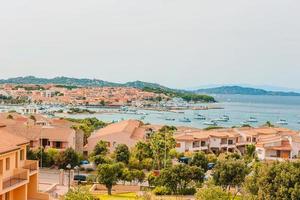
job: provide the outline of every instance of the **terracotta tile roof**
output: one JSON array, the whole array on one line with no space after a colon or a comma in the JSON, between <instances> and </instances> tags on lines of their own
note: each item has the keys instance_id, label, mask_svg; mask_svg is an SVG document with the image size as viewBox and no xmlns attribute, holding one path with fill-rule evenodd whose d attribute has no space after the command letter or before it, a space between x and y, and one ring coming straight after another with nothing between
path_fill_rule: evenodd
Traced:
<instances>
[{"instance_id":1,"label":"terracotta tile roof","mask_svg":"<svg viewBox=\"0 0 300 200\"><path fill-rule=\"evenodd\" d=\"M96 138L101 137L105 135L112 135L112 137L115 133L119 133L121 132L124 134L128 134L129 138L134 133L135 129L140 127L142 125L140 121L136 120L125 120L118 123L114 123L107 126L99 130L93 134L92 135L90 138Z\"/></svg>"},{"instance_id":2,"label":"terracotta tile roof","mask_svg":"<svg viewBox=\"0 0 300 200\"><path fill-rule=\"evenodd\" d=\"M0 129L0 154L6 153L14 150L19 149L19 145L27 144L29 141L26 139L22 137L17 136L6 131L1 128Z\"/></svg>"}]
</instances>

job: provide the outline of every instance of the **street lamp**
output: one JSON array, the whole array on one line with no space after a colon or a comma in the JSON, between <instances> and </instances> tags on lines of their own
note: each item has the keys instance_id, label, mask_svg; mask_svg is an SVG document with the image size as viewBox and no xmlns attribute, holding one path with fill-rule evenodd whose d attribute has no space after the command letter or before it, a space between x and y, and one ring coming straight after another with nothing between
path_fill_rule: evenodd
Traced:
<instances>
[{"instance_id":1,"label":"street lamp","mask_svg":"<svg viewBox=\"0 0 300 200\"><path fill-rule=\"evenodd\" d=\"M70 190L71 176L71 167L72 169L71 164L69 164L65 167L68 169L69 173L69 177L68 186L68 190Z\"/></svg>"}]
</instances>

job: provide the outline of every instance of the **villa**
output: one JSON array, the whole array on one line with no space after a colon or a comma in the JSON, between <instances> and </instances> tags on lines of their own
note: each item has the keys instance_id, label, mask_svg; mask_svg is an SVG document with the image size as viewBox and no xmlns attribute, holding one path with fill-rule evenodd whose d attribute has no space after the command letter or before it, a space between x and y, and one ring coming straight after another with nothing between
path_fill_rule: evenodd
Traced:
<instances>
[{"instance_id":1,"label":"villa","mask_svg":"<svg viewBox=\"0 0 300 200\"><path fill-rule=\"evenodd\" d=\"M176 150L179 152L192 152L203 151L207 153L235 152L241 154L245 153L246 146L251 144L256 146L256 150L259 160L273 160L292 159L300 156L300 133L285 128L261 127L259 128L240 128L218 129L206 131L204 130L200 130L184 131L175 135L176 145Z\"/></svg>"},{"instance_id":2,"label":"villa","mask_svg":"<svg viewBox=\"0 0 300 200\"><path fill-rule=\"evenodd\" d=\"M98 142L102 140L103 141L107 142L108 147L110 151L113 151L118 144L125 144L130 148L134 147L138 141L146 140L150 135L152 133L157 130L161 128L161 126L149 125L144 125L141 121L135 120L125 120L120 122L111 124L106 127L99 130L94 133L88 138L88 142L86 146L85 145L85 150L86 154L90 154L94 149L94 148Z\"/></svg>"},{"instance_id":3,"label":"villa","mask_svg":"<svg viewBox=\"0 0 300 200\"><path fill-rule=\"evenodd\" d=\"M34 120L27 116L14 113L0 113L0 121L3 125L0 129L7 131L18 136L25 137L29 141L29 145L31 149L36 149L42 146L46 149L50 148L54 148L62 151L68 148L72 148L76 151L82 153L83 151L83 135L82 131L73 129L71 126L75 124L64 119L52 118L52 119L44 117L41 115L34 115Z\"/></svg>"}]
</instances>

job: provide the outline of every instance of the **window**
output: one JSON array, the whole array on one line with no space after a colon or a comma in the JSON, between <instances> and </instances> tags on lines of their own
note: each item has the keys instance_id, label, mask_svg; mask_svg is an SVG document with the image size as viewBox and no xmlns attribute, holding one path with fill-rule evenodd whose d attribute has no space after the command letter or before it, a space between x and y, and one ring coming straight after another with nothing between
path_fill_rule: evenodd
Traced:
<instances>
[{"instance_id":1,"label":"window","mask_svg":"<svg viewBox=\"0 0 300 200\"><path fill-rule=\"evenodd\" d=\"M24 159L24 152L23 148L20 152L20 160L23 161Z\"/></svg>"},{"instance_id":2,"label":"window","mask_svg":"<svg viewBox=\"0 0 300 200\"><path fill-rule=\"evenodd\" d=\"M10 170L10 158L6 158L6 170Z\"/></svg>"},{"instance_id":3,"label":"window","mask_svg":"<svg viewBox=\"0 0 300 200\"><path fill-rule=\"evenodd\" d=\"M181 147L181 143L176 143L176 147L179 148Z\"/></svg>"},{"instance_id":4,"label":"window","mask_svg":"<svg viewBox=\"0 0 300 200\"><path fill-rule=\"evenodd\" d=\"M206 142L205 141L201 141L201 147L202 147L206 146Z\"/></svg>"},{"instance_id":5,"label":"window","mask_svg":"<svg viewBox=\"0 0 300 200\"><path fill-rule=\"evenodd\" d=\"M254 142L256 142L256 138L255 137L251 140Z\"/></svg>"},{"instance_id":6,"label":"window","mask_svg":"<svg viewBox=\"0 0 300 200\"><path fill-rule=\"evenodd\" d=\"M195 148L199 147L199 141L195 141L194 143L193 141L193 148Z\"/></svg>"},{"instance_id":7,"label":"window","mask_svg":"<svg viewBox=\"0 0 300 200\"><path fill-rule=\"evenodd\" d=\"M221 144L227 144L227 140L228 139L225 138L221 139Z\"/></svg>"},{"instance_id":8,"label":"window","mask_svg":"<svg viewBox=\"0 0 300 200\"><path fill-rule=\"evenodd\" d=\"M233 140L228 140L228 144L231 145L233 144Z\"/></svg>"}]
</instances>

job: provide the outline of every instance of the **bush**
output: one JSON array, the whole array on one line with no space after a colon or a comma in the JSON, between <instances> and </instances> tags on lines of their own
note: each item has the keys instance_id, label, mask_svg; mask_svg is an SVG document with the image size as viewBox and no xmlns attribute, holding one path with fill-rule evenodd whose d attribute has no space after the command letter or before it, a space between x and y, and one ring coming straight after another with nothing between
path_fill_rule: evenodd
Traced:
<instances>
[{"instance_id":1,"label":"bush","mask_svg":"<svg viewBox=\"0 0 300 200\"><path fill-rule=\"evenodd\" d=\"M199 190L196 195L196 199L199 200L221 200L228 199L228 195L221 187L213 186L209 186L211 187L203 188L199 189Z\"/></svg>"},{"instance_id":2,"label":"bush","mask_svg":"<svg viewBox=\"0 0 300 200\"><path fill-rule=\"evenodd\" d=\"M193 188L185 188L181 190L179 190L179 194L182 195L193 195L197 193L195 192L197 192L195 188L191 187Z\"/></svg>"},{"instance_id":3,"label":"bush","mask_svg":"<svg viewBox=\"0 0 300 200\"><path fill-rule=\"evenodd\" d=\"M90 184L92 184L96 182L97 180L97 176L95 175L88 175L87 178L87 182Z\"/></svg>"},{"instance_id":4,"label":"bush","mask_svg":"<svg viewBox=\"0 0 300 200\"><path fill-rule=\"evenodd\" d=\"M172 192L166 187L164 186L157 186L153 191L154 194L157 195L171 195Z\"/></svg>"},{"instance_id":5,"label":"bush","mask_svg":"<svg viewBox=\"0 0 300 200\"><path fill-rule=\"evenodd\" d=\"M56 165L60 168L62 169L66 169L66 167L69 163L71 166L71 168L73 168L78 165L79 165L79 155L71 148L69 148L64 151L59 153L59 155L56 161Z\"/></svg>"}]
</instances>

